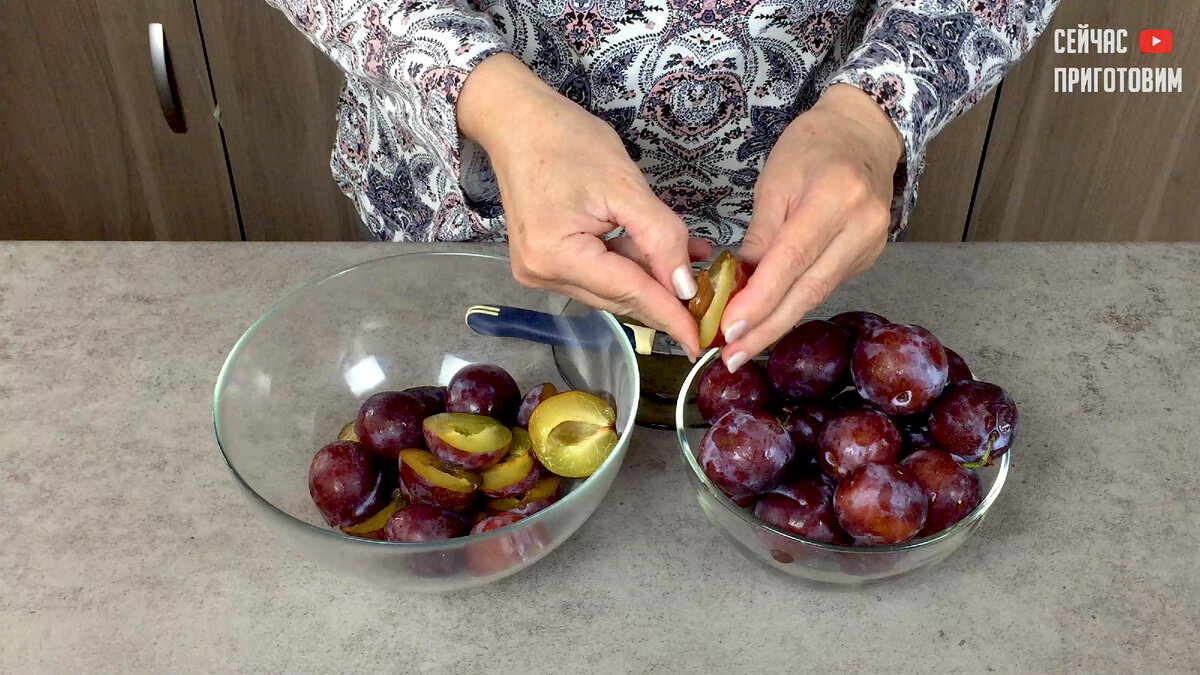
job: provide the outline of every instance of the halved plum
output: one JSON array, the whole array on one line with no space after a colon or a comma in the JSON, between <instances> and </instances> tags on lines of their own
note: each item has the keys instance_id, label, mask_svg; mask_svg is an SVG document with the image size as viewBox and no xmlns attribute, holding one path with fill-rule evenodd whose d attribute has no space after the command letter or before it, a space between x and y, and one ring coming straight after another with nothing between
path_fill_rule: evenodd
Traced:
<instances>
[{"instance_id":1,"label":"halved plum","mask_svg":"<svg viewBox=\"0 0 1200 675\"><path fill-rule=\"evenodd\" d=\"M434 415L425 419L422 426L425 443L438 458L450 465L470 471L479 471L495 464L506 454L512 440L511 430L493 418L475 414L450 412Z\"/></svg>"},{"instance_id":2,"label":"halved plum","mask_svg":"<svg viewBox=\"0 0 1200 675\"><path fill-rule=\"evenodd\" d=\"M539 479L531 489L521 497L512 497L490 500L487 504L487 509L492 512L506 512L524 516L532 515L556 502L562 497L561 478L553 475Z\"/></svg>"},{"instance_id":3,"label":"halved plum","mask_svg":"<svg viewBox=\"0 0 1200 675\"><path fill-rule=\"evenodd\" d=\"M545 469L560 476L581 478L591 475L615 449L618 439L615 429L616 411L607 401L595 395L581 391L567 391L547 399L535 408L529 420L529 430L534 454Z\"/></svg>"},{"instance_id":4,"label":"halved plum","mask_svg":"<svg viewBox=\"0 0 1200 675\"><path fill-rule=\"evenodd\" d=\"M465 553L468 568L475 576L486 576L508 570L536 557L550 542L548 532L539 524L504 535L499 535L485 541L468 544ZM484 518L473 526L469 534L473 535L505 527L521 520L525 517L512 512L504 512Z\"/></svg>"},{"instance_id":5,"label":"halved plum","mask_svg":"<svg viewBox=\"0 0 1200 675\"><path fill-rule=\"evenodd\" d=\"M391 501L382 509L366 520L354 525L340 527L342 533L363 538L377 540L386 540L384 529L392 514L406 506L407 502L399 488L393 491Z\"/></svg>"},{"instance_id":6,"label":"halved plum","mask_svg":"<svg viewBox=\"0 0 1200 675\"><path fill-rule=\"evenodd\" d=\"M515 423L517 427L528 428L529 419L533 411L541 402L558 394L558 389L551 383L547 382L538 385L529 390L521 401L517 413Z\"/></svg>"},{"instance_id":7,"label":"halved plum","mask_svg":"<svg viewBox=\"0 0 1200 675\"><path fill-rule=\"evenodd\" d=\"M465 536L468 531L467 521L463 516L440 508L422 504L411 504L393 513L384 528L386 539L390 541L409 542L436 541Z\"/></svg>"},{"instance_id":8,"label":"halved plum","mask_svg":"<svg viewBox=\"0 0 1200 675\"><path fill-rule=\"evenodd\" d=\"M482 479L477 475L445 464L427 450L409 449L401 452L399 462L401 492L410 502L428 505L454 511L468 511L474 503L476 490Z\"/></svg>"},{"instance_id":9,"label":"halved plum","mask_svg":"<svg viewBox=\"0 0 1200 675\"><path fill-rule=\"evenodd\" d=\"M360 440L356 430L356 421L351 421L342 427L337 437L337 440L342 441L346 441L359 442Z\"/></svg>"},{"instance_id":10,"label":"halved plum","mask_svg":"<svg viewBox=\"0 0 1200 675\"><path fill-rule=\"evenodd\" d=\"M721 318L730 299L745 287L754 268L750 263L736 259L730 251L724 250L716 259L708 269L697 276L698 293L689 302L689 311L697 321L699 326L699 344L702 350L726 344L721 328Z\"/></svg>"},{"instance_id":11,"label":"halved plum","mask_svg":"<svg viewBox=\"0 0 1200 675\"><path fill-rule=\"evenodd\" d=\"M483 495L493 498L516 497L528 492L541 476L541 469L532 452L532 444L528 432L516 426L512 430L512 440L508 452L500 462L482 471L480 490Z\"/></svg>"},{"instance_id":12,"label":"halved plum","mask_svg":"<svg viewBox=\"0 0 1200 675\"><path fill-rule=\"evenodd\" d=\"M332 526L352 525L367 519L383 506L388 494L385 484L385 477L378 459L368 452L361 444L350 441L336 441L321 448L314 456L310 465L308 477L310 495L327 522Z\"/></svg>"}]
</instances>

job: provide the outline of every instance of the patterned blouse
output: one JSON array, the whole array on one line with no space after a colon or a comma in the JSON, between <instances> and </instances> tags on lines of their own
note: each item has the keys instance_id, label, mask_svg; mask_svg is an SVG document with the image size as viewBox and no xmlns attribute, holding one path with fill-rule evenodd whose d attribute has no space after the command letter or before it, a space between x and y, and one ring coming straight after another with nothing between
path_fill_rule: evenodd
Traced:
<instances>
[{"instance_id":1,"label":"patterned blouse","mask_svg":"<svg viewBox=\"0 0 1200 675\"><path fill-rule=\"evenodd\" d=\"M546 82L612 126L656 193L685 219L693 233L721 246L740 243L751 212L753 187L769 150L789 122L810 107L831 83L849 83L867 92L885 109L904 136L907 157L896 173L892 237L902 230L913 207L927 143L946 124L980 100L1024 54L1047 25L1059 0L268 0L348 75L338 106L338 133L331 164L337 184L355 203L366 225L379 239L437 241L503 240L506 232L497 184L484 151L458 134L454 103L467 76L482 59L504 50L522 60Z\"/></svg>"}]
</instances>

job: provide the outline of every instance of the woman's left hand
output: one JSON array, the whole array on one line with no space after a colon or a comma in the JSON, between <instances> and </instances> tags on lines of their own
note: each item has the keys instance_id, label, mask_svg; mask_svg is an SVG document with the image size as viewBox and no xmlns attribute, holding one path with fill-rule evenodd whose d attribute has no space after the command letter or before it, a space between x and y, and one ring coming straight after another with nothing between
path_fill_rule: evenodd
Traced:
<instances>
[{"instance_id":1,"label":"woman's left hand","mask_svg":"<svg viewBox=\"0 0 1200 675\"><path fill-rule=\"evenodd\" d=\"M723 315L722 326L727 343L722 355L730 371L735 370L788 332L808 312L815 308L843 281L869 268L884 248L888 235L894 171L905 150L902 138L887 114L868 95L851 85L839 84L830 87L815 106L795 119L782 134L771 151L755 187L753 214L738 257L758 264L746 287L731 300Z\"/></svg>"}]
</instances>

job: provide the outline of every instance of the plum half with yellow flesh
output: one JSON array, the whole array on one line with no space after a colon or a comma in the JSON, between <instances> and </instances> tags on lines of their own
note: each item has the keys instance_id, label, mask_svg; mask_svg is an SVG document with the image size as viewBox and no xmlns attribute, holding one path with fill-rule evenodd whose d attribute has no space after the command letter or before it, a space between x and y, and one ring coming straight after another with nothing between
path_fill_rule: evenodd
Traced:
<instances>
[{"instance_id":1,"label":"plum half with yellow flesh","mask_svg":"<svg viewBox=\"0 0 1200 675\"><path fill-rule=\"evenodd\" d=\"M337 437L337 440L342 441L346 441L359 442L359 437L355 428L356 424L356 421L351 421L342 427Z\"/></svg>"},{"instance_id":2,"label":"plum half with yellow flesh","mask_svg":"<svg viewBox=\"0 0 1200 675\"><path fill-rule=\"evenodd\" d=\"M450 413L433 414L422 422L423 437L429 450L445 463L469 471L479 471L495 464L506 454L512 439L511 431L497 420L486 416L468 413Z\"/></svg>"},{"instance_id":3,"label":"plum half with yellow flesh","mask_svg":"<svg viewBox=\"0 0 1200 675\"><path fill-rule=\"evenodd\" d=\"M560 499L562 495L561 480L558 476L547 476L538 480L528 492L519 497L513 497L491 500L487 502L487 511L492 512L507 512L523 516L529 516L549 506Z\"/></svg>"},{"instance_id":4,"label":"plum half with yellow flesh","mask_svg":"<svg viewBox=\"0 0 1200 675\"><path fill-rule=\"evenodd\" d=\"M466 511L474 505L477 488L481 481L478 475L446 465L428 451L417 449L409 449L401 452L399 462L400 488L403 494L410 502L432 506L454 511Z\"/></svg>"},{"instance_id":5,"label":"plum half with yellow flesh","mask_svg":"<svg viewBox=\"0 0 1200 675\"><path fill-rule=\"evenodd\" d=\"M590 476L607 458L616 446L618 438L615 428L616 412L612 405L598 396L582 391L568 391L546 399L535 408L529 419L529 432L534 454L545 469L560 476L578 478Z\"/></svg>"},{"instance_id":6,"label":"plum half with yellow flesh","mask_svg":"<svg viewBox=\"0 0 1200 675\"><path fill-rule=\"evenodd\" d=\"M483 495L493 498L516 497L528 492L541 476L540 466L532 453L532 444L528 432L520 428L512 428L512 440L508 452L500 462L482 471L480 491Z\"/></svg>"},{"instance_id":7,"label":"plum half with yellow flesh","mask_svg":"<svg viewBox=\"0 0 1200 675\"><path fill-rule=\"evenodd\" d=\"M384 529L392 514L405 507L407 503L400 489L396 489L392 494L392 499L386 506L368 519L355 525L341 527L342 533L363 538L377 540L386 540Z\"/></svg>"},{"instance_id":8,"label":"plum half with yellow flesh","mask_svg":"<svg viewBox=\"0 0 1200 675\"><path fill-rule=\"evenodd\" d=\"M737 259L727 250L722 252L708 269L697 276L697 294L688 302L689 310L698 323L699 329L699 344L702 349L724 346L725 341L720 324L725 309L730 299L745 287L753 270L753 265Z\"/></svg>"}]
</instances>

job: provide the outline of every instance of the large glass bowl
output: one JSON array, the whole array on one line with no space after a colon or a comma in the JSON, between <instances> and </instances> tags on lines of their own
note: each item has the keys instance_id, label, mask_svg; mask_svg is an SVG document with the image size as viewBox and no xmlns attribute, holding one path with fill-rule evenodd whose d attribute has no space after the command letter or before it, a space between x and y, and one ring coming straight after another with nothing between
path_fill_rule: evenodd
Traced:
<instances>
[{"instance_id":1,"label":"large glass bowl","mask_svg":"<svg viewBox=\"0 0 1200 675\"><path fill-rule=\"evenodd\" d=\"M613 317L548 293L523 287L512 281L508 259L485 254L417 253L380 259L346 269L294 291L254 323L235 345L218 377L212 410L217 441L233 476L267 526L304 555L327 564L334 572L358 576L393 588L415 591L446 591L484 584L512 574L537 561L565 541L592 514L612 484L628 446L639 394L639 378L632 348ZM341 426L354 418L362 400L376 392L429 384L445 385L461 365L485 361L507 368L523 390L543 381L610 395L615 402L620 440L615 450L592 476L576 483L557 504L505 528L443 542L399 543L354 538L328 527L308 495L307 474L314 451L335 439ZM465 310L476 304L500 304L574 316L569 326L590 333L589 348L549 348L532 342L480 336L464 325Z\"/></svg>"},{"instance_id":2,"label":"large glass bowl","mask_svg":"<svg viewBox=\"0 0 1200 675\"><path fill-rule=\"evenodd\" d=\"M695 408L699 373L719 356L719 350L713 349L700 358L686 378L676 403L676 432L689 479L696 491L699 505L711 523L729 539L742 554L774 570L817 585L856 585L895 577L935 565L955 551L981 524L1002 490L1010 466L1011 452L1004 455L997 465L978 471L983 497L980 504L963 520L937 534L900 544L874 547L852 547L827 544L801 537L758 520L752 512L735 504L711 483L695 457L708 426Z\"/></svg>"}]
</instances>

